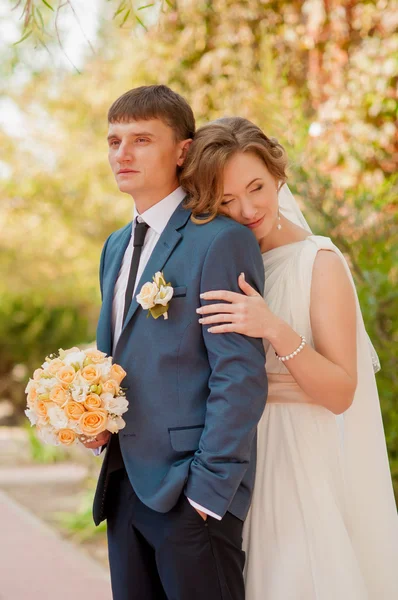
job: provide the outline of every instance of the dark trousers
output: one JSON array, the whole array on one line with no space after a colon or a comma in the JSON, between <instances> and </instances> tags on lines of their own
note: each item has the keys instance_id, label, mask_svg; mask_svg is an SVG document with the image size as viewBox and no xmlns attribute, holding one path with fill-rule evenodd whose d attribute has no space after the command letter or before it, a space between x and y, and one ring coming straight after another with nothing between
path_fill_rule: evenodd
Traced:
<instances>
[{"instance_id":1,"label":"dark trousers","mask_svg":"<svg viewBox=\"0 0 398 600\"><path fill-rule=\"evenodd\" d=\"M140 501L131 486L126 471L122 469L111 474L108 489L108 542L113 596L113 600L245 600L243 579L244 553L241 548L243 522L228 512L221 521L209 517L205 522L183 495L175 507L167 513L159 513L149 508Z\"/></svg>"}]
</instances>

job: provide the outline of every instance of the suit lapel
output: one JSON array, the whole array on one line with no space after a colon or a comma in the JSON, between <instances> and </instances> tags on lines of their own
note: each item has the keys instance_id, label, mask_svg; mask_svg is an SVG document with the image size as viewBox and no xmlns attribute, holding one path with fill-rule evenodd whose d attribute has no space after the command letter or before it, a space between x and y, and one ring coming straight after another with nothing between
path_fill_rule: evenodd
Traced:
<instances>
[{"instance_id":1,"label":"suit lapel","mask_svg":"<svg viewBox=\"0 0 398 600\"><path fill-rule=\"evenodd\" d=\"M136 288L126 320L122 330L122 333L137 310L139 306L136 297L144 283L151 281L156 272L162 271L166 263L176 247L183 237L179 230L185 226L192 213L182 207L184 200L177 208L160 237L145 268ZM167 271L165 274L167 280Z\"/></svg>"},{"instance_id":2,"label":"suit lapel","mask_svg":"<svg viewBox=\"0 0 398 600\"><path fill-rule=\"evenodd\" d=\"M100 317L97 338L97 344L100 349L110 355L112 354L112 308L115 284L120 270L124 255L131 238L132 226L132 222L120 232L119 236L115 236L111 247L107 249L106 264L106 272L104 273L103 290L103 300Z\"/></svg>"}]
</instances>

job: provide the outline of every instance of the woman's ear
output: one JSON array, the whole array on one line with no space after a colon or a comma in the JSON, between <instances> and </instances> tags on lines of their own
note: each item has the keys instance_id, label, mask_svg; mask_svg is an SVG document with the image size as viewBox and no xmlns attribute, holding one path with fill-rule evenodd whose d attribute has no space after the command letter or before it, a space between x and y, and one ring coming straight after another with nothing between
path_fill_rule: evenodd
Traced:
<instances>
[{"instance_id":1,"label":"woman's ear","mask_svg":"<svg viewBox=\"0 0 398 600\"><path fill-rule=\"evenodd\" d=\"M193 141L192 139L188 139L183 141L181 147L180 151L180 155L177 161L177 165L180 167L182 166L185 160L188 151L190 146Z\"/></svg>"}]
</instances>

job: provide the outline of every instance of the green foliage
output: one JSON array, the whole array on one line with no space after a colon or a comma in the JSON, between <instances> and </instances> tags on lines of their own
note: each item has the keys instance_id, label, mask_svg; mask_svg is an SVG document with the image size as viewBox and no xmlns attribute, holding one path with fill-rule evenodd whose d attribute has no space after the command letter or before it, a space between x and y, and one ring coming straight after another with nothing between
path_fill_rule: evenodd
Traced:
<instances>
[{"instance_id":1,"label":"green foliage","mask_svg":"<svg viewBox=\"0 0 398 600\"><path fill-rule=\"evenodd\" d=\"M60 513L57 515L58 521L62 528L71 536L74 541L83 542L98 537L106 532L106 521L102 522L98 527L94 525L92 514L93 497L95 489L94 480L88 482L87 488L82 498L79 508L72 513Z\"/></svg>"},{"instance_id":2,"label":"green foliage","mask_svg":"<svg viewBox=\"0 0 398 600\"><path fill-rule=\"evenodd\" d=\"M59 447L44 444L36 437L35 429L30 427L29 424L25 424L25 428L27 432L30 455L31 458L34 462L42 464L50 464L65 461L69 454L63 449Z\"/></svg>"},{"instance_id":3,"label":"green foliage","mask_svg":"<svg viewBox=\"0 0 398 600\"><path fill-rule=\"evenodd\" d=\"M12 5L14 10L19 9L21 14L17 16L22 22L21 38L14 45L21 44L31 36L35 44L45 47L52 37L57 39L62 49L62 44L59 31L60 26L64 18L66 18L65 9L78 20L73 0L54 0L50 3L46 0L20 0ZM143 5L135 0L107 0L112 2L114 11L112 17L116 26L133 28L138 25L147 31L147 27L143 20L143 11L148 13L148 8L163 13L174 6L170 0L159 0ZM153 21L153 17L150 11L148 19Z\"/></svg>"},{"instance_id":4,"label":"green foliage","mask_svg":"<svg viewBox=\"0 0 398 600\"><path fill-rule=\"evenodd\" d=\"M62 299L53 306L44 299L32 295L15 297L5 291L2 295L0 306L0 378L4 379L4 384L2 390L3 397L9 397L20 410L26 406L26 400L24 392L28 377L34 370L42 364L46 356L61 347L67 348L94 339L95 335L95 318L98 313L89 305L85 306L79 298L71 298L66 302ZM15 376L15 365L24 366L24 377ZM32 453L36 451L32 444ZM31 442L35 443L32 437Z\"/></svg>"}]
</instances>

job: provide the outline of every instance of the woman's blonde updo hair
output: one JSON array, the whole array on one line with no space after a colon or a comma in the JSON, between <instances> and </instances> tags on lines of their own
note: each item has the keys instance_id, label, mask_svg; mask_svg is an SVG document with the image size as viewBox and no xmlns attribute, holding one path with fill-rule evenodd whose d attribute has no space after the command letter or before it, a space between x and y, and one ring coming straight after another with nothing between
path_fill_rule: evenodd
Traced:
<instances>
[{"instance_id":1,"label":"woman's blonde updo hair","mask_svg":"<svg viewBox=\"0 0 398 600\"><path fill-rule=\"evenodd\" d=\"M268 170L275 178L281 187L286 181L287 156L284 149L275 139L269 138L258 127L248 120L240 117L228 117L219 119L200 128L196 133L187 155L180 177L180 183L190 196L184 206L192 211L192 220L197 223L206 223L214 219L220 211L220 207L223 197L223 171L228 160L238 152L253 153L263 160Z\"/></svg>"}]
</instances>

